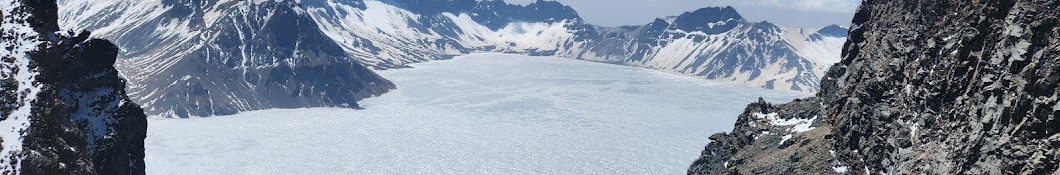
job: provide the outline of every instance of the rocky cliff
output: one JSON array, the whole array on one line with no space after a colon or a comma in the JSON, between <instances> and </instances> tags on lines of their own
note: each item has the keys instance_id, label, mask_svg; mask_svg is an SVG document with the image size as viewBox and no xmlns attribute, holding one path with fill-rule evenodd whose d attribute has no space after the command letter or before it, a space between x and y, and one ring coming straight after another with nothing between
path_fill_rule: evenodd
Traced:
<instances>
[{"instance_id":1,"label":"rocky cliff","mask_svg":"<svg viewBox=\"0 0 1060 175\"><path fill-rule=\"evenodd\" d=\"M142 108L129 100L125 93L125 80L121 79L113 66L118 52L117 47L108 41L89 38L90 34L86 32L78 34L60 31L57 22L57 9L55 1L43 0L2 0L0 4L4 17L1 25L3 32L0 42L6 50L0 51L0 98L3 102L0 106L0 166L4 174L144 174L144 139L146 135L147 122Z\"/></svg>"},{"instance_id":2,"label":"rocky cliff","mask_svg":"<svg viewBox=\"0 0 1060 175\"><path fill-rule=\"evenodd\" d=\"M841 62L832 68L822 82L822 90L814 97L785 104L774 105L763 102L750 105L740 118L733 132L714 135L700 158L689 168L689 174L1016 174L1057 174L1060 163L1060 107L1057 90L1060 83L1060 30L1057 26L1060 2L1043 0L1000 0L887 1L865 0L853 20Z\"/></svg>"}]
</instances>

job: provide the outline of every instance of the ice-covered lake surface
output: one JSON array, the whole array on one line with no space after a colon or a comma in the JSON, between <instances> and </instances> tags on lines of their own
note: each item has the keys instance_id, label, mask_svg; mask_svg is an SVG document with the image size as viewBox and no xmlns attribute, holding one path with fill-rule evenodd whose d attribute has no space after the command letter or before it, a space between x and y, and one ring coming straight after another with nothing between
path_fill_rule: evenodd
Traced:
<instances>
[{"instance_id":1,"label":"ice-covered lake surface","mask_svg":"<svg viewBox=\"0 0 1060 175\"><path fill-rule=\"evenodd\" d=\"M639 68L559 58L492 54L473 54L449 60L417 64L412 69L386 70L378 73L398 84L399 89L382 96L363 101L364 110L325 108L254 111L232 116L189 119L155 119L150 121L146 150L148 174L683 174L707 143L711 134L731 130L738 114L750 103L762 97L771 102L784 102L809 95L785 93L723 83Z\"/></svg>"}]
</instances>

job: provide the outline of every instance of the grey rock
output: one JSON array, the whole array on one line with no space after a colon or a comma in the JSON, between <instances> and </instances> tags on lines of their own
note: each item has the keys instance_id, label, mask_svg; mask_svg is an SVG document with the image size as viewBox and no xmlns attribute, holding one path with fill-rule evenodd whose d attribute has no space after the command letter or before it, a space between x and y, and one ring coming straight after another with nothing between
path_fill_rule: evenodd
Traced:
<instances>
[{"instance_id":1,"label":"grey rock","mask_svg":"<svg viewBox=\"0 0 1060 175\"><path fill-rule=\"evenodd\" d=\"M1057 97L1060 73L1060 58L1056 49L1060 44L1060 33L1057 24L1060 11L1055 8L1060 2L1039 0L993 1L953 1L865 1L855 16L844 52L844 60L828 73L817 96L804 101L821 100L822 126L814 130L828 130L831 136L814 139L809 142L826 144L834 155L822 155L821 150L804 150L800 155L833 159L831 161L809 162L806 166L829 166L838 169L809 169L784 172L799 174L1051 174L1060 173L1059 143L1060 125L1056 118L1060 113ZM711 138L716 141L707 146L706 150L726 149L727 154L705 154L689 169L689 174L708 174L778 172L773 169L788 167L793 156L775 153L767 149L756 149L763 144L727 141L753 132L739 129L751 124L741 119L733 133ZM746 154L768 154L776 160L757 162L766 166L738 164L720 172L717 162Z\"/></svg>"}]
</instances>

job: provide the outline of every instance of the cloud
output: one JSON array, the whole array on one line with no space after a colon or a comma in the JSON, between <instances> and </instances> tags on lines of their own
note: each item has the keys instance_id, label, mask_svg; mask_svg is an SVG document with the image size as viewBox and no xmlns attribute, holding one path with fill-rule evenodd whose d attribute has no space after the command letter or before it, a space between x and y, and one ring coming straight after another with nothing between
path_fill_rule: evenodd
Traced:
<instances>
[{"instance_id":1,"label":"cloud","mask_svg":"<svg viewBox=\"0 0 1060 175\"><path fill-rule=\"evenodd\" d=\"M786 8L807 11L834 12L853 12L860 4L862 0L720 0L722 1L736 4L757 5L770 6L778 8Z\"/></svg>"}]
</instances>

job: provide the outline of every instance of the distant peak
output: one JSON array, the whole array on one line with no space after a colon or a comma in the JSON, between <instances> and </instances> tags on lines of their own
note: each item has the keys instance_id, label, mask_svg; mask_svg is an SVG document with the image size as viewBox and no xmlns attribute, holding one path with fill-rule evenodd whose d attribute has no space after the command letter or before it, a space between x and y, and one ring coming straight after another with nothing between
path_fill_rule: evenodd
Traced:
<instances>
[{"instance_id":1,"label":"distant peak","mask_svg":"<svg viewBox=\"0 0 1060 175\"><path fill-rule=\"evenodd\" d=\"M847 37L848 35L849 28L844 26L836 25L838 24L834 24L825 27L817 31L817 34L824 35L822 36L837 37Z\"/></svg>"},{"instance_id":2,"label":"distant peak","mask_svg":"<svg viewBox=\"0 0 1060 175\"><path fill-rule=\"evenodd\" d=\"M850 29L848 27L836 24L833 24L822 28L822 30L827 29L839 29L846 30Z\"/></svg>"},{"instance_id":3,"label":"distant peak","mask_svg":"<svg viewBox=\"0 0 1060 175\"><path fill-rule=\"evenodd\" d=\"M545 0L536 0L538 1L529 4L524 7L527 8L537 14L526 14L529 15L539 15L550 16L554 17L558 19L580 19L580 15L578 14L576 10L571 7L561 3L557 1Z\"/></svg>"},{"instance_id":4,"label":"distant peak","mask_svg":"<svg viewBox=\"0 0 1060 175\"><path fill-rule=\"evenodd\" d=\"M687 16L695 16L704 18L708 19L725 20L730 19L741 20L741 21L745 19L738 13L736 9L730 6L725 7L708 7L699 9L691 12L687 12L681 15L682 17Z\"/></svg>"},{"instance_id":5,"label":"distant peak","mask_svg":"<svg viewBox=\"0 0 1060 175\"><path fill-rule=\"evenodd\" d=\"M564 9L572 11L574 11L573 8L559 2L555 1L538 0L534 2L526 5L525 7L536 7L555 8Z\"/></svg>"},{"instance_id":6,"label":"distant peak","mask_svg":"<svg viewBox=\"0 0 1060 175\"><path fill-rule=\"evenodd\" d=\"M686 12L678 16L671 21L676 29L679 29L687 31L703 31L709 34L724 32L729 30L742 23L746 22L744 18L731 6L725 7L711 7L703 8L690 12Z\"/></svg>"}]
</instances>

